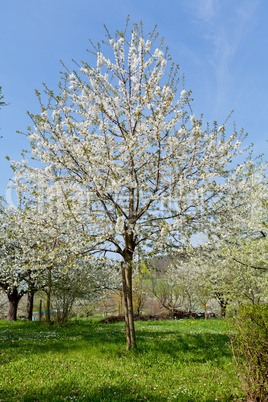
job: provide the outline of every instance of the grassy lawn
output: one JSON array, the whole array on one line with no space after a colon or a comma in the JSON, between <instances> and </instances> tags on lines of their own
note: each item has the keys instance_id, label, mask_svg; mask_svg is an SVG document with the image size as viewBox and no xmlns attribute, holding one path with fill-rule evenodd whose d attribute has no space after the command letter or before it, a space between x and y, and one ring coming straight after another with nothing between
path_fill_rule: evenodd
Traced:
<instances>
[{"instance_id":1,"label":"grassy lawn","mask_svg":"<svg viewBox=\"0 0 268 402\"><path fill-rule=\"evenodd\" d=\"M11 323L0 321L0 401L60 401L64 400L87 401L165 401L173 400L182 401L224 401L239 400L237 373L228 344L228 322L223 320L185 320L175 321L149 322L137 322L136 326L138 345L138 349L127 353L125 349L124 323L104 324L94 321L85 321L71 322L64 326L50 326L37 322L19 322Z\"/></svg>"}]
</instances>

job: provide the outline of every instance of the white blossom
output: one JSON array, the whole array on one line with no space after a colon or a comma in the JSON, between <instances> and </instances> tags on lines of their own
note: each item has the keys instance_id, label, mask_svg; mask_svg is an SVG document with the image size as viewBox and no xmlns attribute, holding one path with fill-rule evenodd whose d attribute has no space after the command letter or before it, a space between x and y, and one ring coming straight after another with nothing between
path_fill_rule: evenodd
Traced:
<instances>
[{"instance_id":1,"label":"white blossom","mask_svg":"<svg viewBox=\"0 0 268 402\"><path fill-rule=\"evenodd\" d=\"M27 171L33 182L48 181L55 184L47 194L50 199L61 190L63 199L59 204L60 216L68 215L66 222L72 241L72 252L78 250L83 241L88 251L94 258L117 254L128 269L131 260L149 252L162 255L173 250L185 249L192 236L202 230L212 237L223 219L233 220L242 195L248 191L244 179L247 163L239 170L232 164L239 153L237 144L241 141L241 135L235 132L228 136L227 129L208 132L207 126L203 127L202 119L197 120L185 100L187 91L175 88L176 79L165 82L170 73L170 63L162 50L140 36L139 30L134 26L130 44L119 34L109 41L110 49L106 55L99 50L97 56L97 67L89 67L86 62L79 72L68 75L70 87L61 90L56 102L48 99L49 111L53 106L52 122L45 111L41 111L41 117L32 115L35 129L29 133L33 154L37 161L44 163L51 168L29 167ZM72 238L75 223L82 233ZM14 163L15 170L24 169Z\"/></svg>"},{"instance_id":2,"label":"white blossom","mask_svg":"<svg viewBox=\"0 0 268 402\"><path fill-rule=\"evenodd\" d=\"M121 216L120 215L117 219L116 223L115 228L117 232L117 233L121 234L124 233L124 218Z\"/></svg>"}]
</instances>

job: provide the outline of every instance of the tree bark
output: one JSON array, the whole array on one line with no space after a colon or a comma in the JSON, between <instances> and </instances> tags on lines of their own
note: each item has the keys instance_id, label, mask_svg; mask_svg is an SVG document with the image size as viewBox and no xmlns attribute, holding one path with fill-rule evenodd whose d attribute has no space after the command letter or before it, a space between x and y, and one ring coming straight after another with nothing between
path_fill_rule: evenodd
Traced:
<instances>
[{"instance_id":1,"label":"tree bark","mask_svg":"<svg viewBox=\"0 0 268 402\"><path fill-rule=\"evenodd\" d=\"M7 294L9 302L9 307L7 317L7 321L16 321L17 319L17 311L19 302L22 296L23 295L20 295L17 288L15 287L13 287L12 291L7 292Z\"/></svg>"},{"instance_id":2,"label":"tree bark","mask_svg":"<svg viewBox=\"0 0 268 402\"><path fill-rule=\"evenodd\" d=\"M126 332L126 336L127 350L135 349L136 345L136 339L134 323L133 305L132 294L132 270L131 261L125 261L122 265L122 270L123 292L124 306L125 314Z\"/></svg>"},{"instance_id":3,"label":"tree bark","mask_svg":"<svg viewBox=\"0 0 268 402\"><path fill-rule=\"evenodd\" d=\"M26 319L30 321L32 321L33 308L33 304L34 298L35 290L30 290L28 293L27 307L26 314Z\"/></svg>"},{"instance_id":4,"label":"tree bark","mask_svg":"<svg viewBox=\"0 0 268 402\"><path fill-rule=\"evenodd\" d=\"M41 323L42 317L42 300L40 300L39 303L39 320Z\"/></svg>"},{"instance_id":5,"label":"tree bark","mask_svg":"<svg viewBox=\"0 0 268 402\"><path fill-rule=\"evenodd\" d=\"M226 302L224 302L220 304L221 310L221 318L225 318L226 316L227 305L228 303Z\"/></svg>"},{"instance_id":6,"label":"tree bark","mask_svg":"<svg viewBox=\"0 0 268 402\"><path fill-rule=\"evenodd\" d=\"M52 268L50 266L48 269L48 282L47 295L46 312L46 322L47 324L51 324L50 314L51 304L51 293L52 281L51 272Z\"/></svg>"},{"instance_id":7,"label":"tree bark","mask_svg":"<svg viewBox=\"0 0 268 402\"><path fill-rule=\"evenodd\" d=\"M225 318L226 316L226 312L228 304L228 299L224 297L221 293L216 293L216 296L220 305L221 311L221 318Z\"/></svg>"}]
</instances>

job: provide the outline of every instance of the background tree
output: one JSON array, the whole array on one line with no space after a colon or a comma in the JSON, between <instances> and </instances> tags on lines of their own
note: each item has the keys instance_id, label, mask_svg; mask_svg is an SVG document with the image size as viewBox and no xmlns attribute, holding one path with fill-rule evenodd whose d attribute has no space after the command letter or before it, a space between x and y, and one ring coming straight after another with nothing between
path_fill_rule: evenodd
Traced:
<instances>
[{"instance_id":1,"label":"background tree","mask_svg":"<svg viewBox=\"0 0 268 402\"><path fill-rule=\"evenodd\" d=\"M262 163L252 166L248 173L247 186L249 191L241 194L241 204L237 206L237 210L232 227L228 220L222 219L221 223L224 230L220 231L215 237L210 239L210 243L207 243L207 249L225 259L231 264L236 263L242 266L262 271L268 270L267 262L268 252L268 190L267 163ZM246 204L250 205L250 209L245 207Z\"/></svg>"},{"instance_id":2,"label":"background tree","mask_svg":"<svg viewBox=\"0 0 268 402\"><path fill-rule=\"evenodd\" d=\"M59 183L42 182L35 176L24 174L19 170L16 174L14 185L18 198L18 209L8 208L3 215L7 217L2 226L2 243L5 248L10 243L18 248L20 252L16 256L16 279L21 278L24 284L25 291L28 295L30 311L26 315L30 318L32 310L34 293L38 290L42 290L47 294L46 321L50 322L51 299L58 305L58 320L66 321L71 308L76 298L84 296L87 292L88 298L93 293L108 286L112 288L115 282L113 272L109 273L109 266L105 265L105 275L110 276L104 280L102 263L94 266L89 263L86 250L82 247L82 239L80 234L79 223L68 215L68 204L61 190ZM11 254L7 251L6 256L7 261L11 258ZM5 273L13 272L9 265ZM71 194L73 201L75 200L75 194ZM79 252L76 250L79 243ZM84 214L80 210L80 215Z\"/></svg>"},{"instance_id":3,"label":"background tree","mask_svg":"<svg viewBox=\"0 0 268 402\"><path fill-rule=\"evenodd\" d=\"M197 118L188 107L190 94L181 87L178 91L178 67L173 63L161 40L158 44L156 31L144 36L142 25L134 24L132 30L117 32L113 38L107 30L103 45L108 47L107 57L102 53L99 45L91 47L96 59L96 68L86 62L79 66L79 71L70 73L67 69L60 84L60 92L56 95L45 86L45 92L48 97L46 105L37 91L42 113L31 116L35 128L28 133L34 158L46 164L44 169L31 167L32 174L60 183L68 199L68 206L71 216L81 220L77 213L77 205L68 194L70 186L74 186L81 197L79 211L83 210L84 226L91 229L84 232L84 242L91 251L93 259L110 258L113 254L121 259L121 265L125 312L127 349L135 347L136 341L133 316L132 285L133 261L144 253L151 255L168 253L174 250L183 253L193 234L201 230L210 232L215 230L220 216L232 217L240 192L244 190L243 164L236 168L231 163L240 152L240 145L243 135L234 131L228 138L225 124L220 127L215 123L213 127L202 127L202 118Z\"/></svg>"},{"instance_id":4,"label":"background tree","mask_svg":"<svg viewBox=\"0 0 268 402\"><path fill-rule=\"evenodd\" d=\"M149 292L150 290L149 277L148 273L143 271L140 269L136 269L134 273L133 280L133 302L134 314L139 315L141 315L147 301Z\"/></svg>"},{"instance_id":5,"label":"background tree","mask_svg":"<svg viewBox=\"0 0 268 402\"><path fill-rule=\"evenodd\" d=\"M29 303L26 316L30 319L31 315L33 300L33 295L41 286L43 278L39 263L37 260L32 264L36 251L38 240L38 233L35 231L25 231L25 214L20 210L14 210L14 208L2 206L0 218L0 253L1 257L0 278L0 286L7 294L9 301L8 320L16 320L18 304L21 298L25 294L30 294Z\"/></svg>"},{"instance_id":6,"label":"background tree","mask_svg":"<svg viewBox=\"0 0 268 402\"><path fill-rule=\"evenodd\" d=\"M180 281L180 276L178 268L170 264L164 268L162 272L155 272L151 276L151 289L153 294L159 302L160 308L164 307L166 309L170 312L173 318L174 310L183 309L184 295ZM185 280L186 283L186 277Z\"/></svg>"}]
</instances>

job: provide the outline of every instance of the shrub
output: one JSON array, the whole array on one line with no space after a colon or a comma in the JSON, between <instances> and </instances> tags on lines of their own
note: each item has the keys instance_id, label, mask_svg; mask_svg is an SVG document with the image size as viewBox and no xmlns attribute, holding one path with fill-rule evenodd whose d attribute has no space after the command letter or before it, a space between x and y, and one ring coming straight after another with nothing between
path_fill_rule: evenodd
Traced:
<instances>
[{"instance_id":1,"label":"shrub","mask_svg":"<svg viewBox=\"0 0 268 402\"><path fill-rule=\"evenodd\" d=\"M268 305L252 305L250 306L242 306L237 317L234 318L236 335L231 338L231 342L234 358L237 365L241 383L241 386L246 395L248 401L254 402L257 401L263 402L268 401Z\"/></svg>"}]
</instances>

